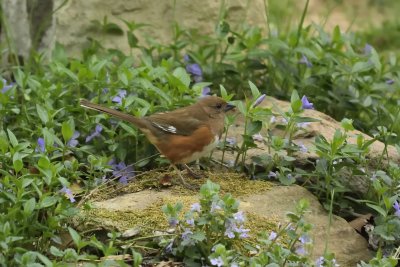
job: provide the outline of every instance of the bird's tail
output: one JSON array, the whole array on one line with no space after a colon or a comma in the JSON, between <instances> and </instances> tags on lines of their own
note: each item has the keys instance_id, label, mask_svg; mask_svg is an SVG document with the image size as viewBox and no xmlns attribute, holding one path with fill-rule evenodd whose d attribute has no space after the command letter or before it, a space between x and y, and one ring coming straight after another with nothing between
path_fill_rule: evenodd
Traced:
<instances>
[{"instance_id":1,"label":"bird's tail","mask_svg":"<svg viewBox=\"0 0 400 267\"><path fill-rule=\"evenodd\" d=\"M145 123L142 119L136 117L107 107L105 107L101 105L93 103L85 99L81 99L83 100L80 100L80 105L83 107L101 112L108 114L113 116L131 123L140 128L146 128Z\"/></svg>"}]
</instances>

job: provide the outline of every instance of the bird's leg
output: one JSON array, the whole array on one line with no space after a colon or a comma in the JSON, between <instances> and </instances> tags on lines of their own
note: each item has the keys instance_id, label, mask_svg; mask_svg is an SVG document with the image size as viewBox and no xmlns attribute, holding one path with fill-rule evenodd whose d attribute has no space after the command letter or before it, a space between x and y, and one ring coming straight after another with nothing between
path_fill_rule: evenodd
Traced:
<instances>
[{"instance_id":1,"label":"bird's leg","mask_svg":"<svg viewBox=\"0 0 400 267\"><path fill-rule=\"evenodd\" d=\"M187 164L182 164L187 171L188 171L189 175L193 177L194 178L198 179L202 177L202 175L197 173L190 168Z\"/></svg>"},{"instance_id":2,"label":"bird's leg","mask_svg":"<svg viewBox=\"0 0 400 267\"><path fill-rule=\"evenodd\" d=\"M183 177L180 170L175 166L177 165L172 164L170 165L174 168L178 175L181 180L183 186L189 189L196 189L195 187L187 183L186 182Z\"/></svg>"}]
</instances>

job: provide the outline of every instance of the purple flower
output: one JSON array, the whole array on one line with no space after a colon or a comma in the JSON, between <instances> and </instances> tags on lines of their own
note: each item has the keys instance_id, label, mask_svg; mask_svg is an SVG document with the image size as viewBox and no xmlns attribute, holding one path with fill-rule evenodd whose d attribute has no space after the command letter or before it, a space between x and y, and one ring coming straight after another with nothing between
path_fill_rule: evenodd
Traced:
<instances>
[{"instance_id":1,"label":"purple flower","mask_svg":"<svg viewBox=\"0 0 400 267\"><path fill-rule=\"evenodd\" d=\"M116 163L115 158L108 163L114 171L112 173L115 178L119 177L119 182L123 184L127 184L129 182L127 181L131 179L135 176L134 172L134 168L130 165L128 166L123 162Z\"/></svg>"},{"instance_id":2,"label":"purple flower","mask_svg":"<svg viewBox=\"0 0 400 267\"><path fill-rule=\"evenodd\" d=\"M241 238L247 238L248 236L249 229L245 229L241 223L237 221L233 220L227 220L225 223L226 230L225 231L224 235L225 235L229 238L234 238L236 233L240 235L238 236ZM241 224L240 225L239 227L237 223ZM244 221L244 218L240 218L238 219L243 219Z\"/></svg>"},{"instance_id":3,"label":"purple flower","mask_svg":"<svg viewBox=\"0 0 400 267\"><path fill-rule=\"evenodd\" d=\"M206 86L208 87L204 87L202 90L201 96L202 94L202 96L206 96L209 95L211 90L210 91L210 87Z\"/></svg>"},{"instance_id":4,"label":"purple flower","mask_svg":"<svg viewBox=\"0 0 400 267\"><path fill-rule=\"evenodd\" d=\"M190 61L190 56L187 54L186 53L183 57L184 62L187 63Z\"/></svg>"},{"instance_id":5,"label":"purple flower","mask_svg":"<svg viewBox=\"0 0 400 267\"><path fill-rule=\"evenodd\" d=\"M275 172L270 171L268 175L268 178L276 178L277 177L277 173Z\"/></svg>"},{"instance_id":6,"label":"purple flower","mask_svg":"<svg viewBox=\"0 0 400 267\"><path fill-rule=\"evenodd\" d=\"M87 144L89 142L96 137L100 136L103 129L101 125L97 124L95 128L94 132L93 132L88 136L87 136L85 141L86 141Z\"/></svg>"},{"instance_id":7,"label":"purple flower","mask_svg":"<svg viewBox=\"0 0 400 267\"><path fill-rule=\"evenodd\" d=\"M243 211L239 211L239 212L233 214L234 219L238 222L236 223L244 223L245 219L245 215L244 217Z\"/></svg>"},{"instance_id":8,"label":"purple flower","mask_svg":"<svg viewBox=\"0 0 400 267\"><path fill-rule=\"evenodd\" d=\"M202 74L202 70L199 64L195 63L193 64L188 64L186 67L186 69L187 73L192 74L190 75L202 77L203 73Z\"/></svg>"},{"instance_id":9,"label":"purple flower","mask_svg":"<svg viewBox=\"0 0 400 267\"><path fill-rule=\"evenodd\" d=\"M76 140L80 135L81 134L77 131L75 131L73 135L69 141L67 143L68 146L72 147L76 147L78 144L79 143L78 140Z\"/></svg>"},{"instance_id":10,"label":"purple flower","mask_svg":"<svg viewBox=\"0 0 400 267\"><path fill-rule=\"evenodd\" d=\"M273 231L272 230L268 238L268 239L272 241L276 239L277 237L277 233Z\"/></svg>"},{"instance_id":11,"label":"purple flower","mask_svg":"<svg viewBox=\"0 0 400 267\"><path fill-rule=\"evenodd\" d=\"M322 256L320 257L316 260L315 265L317 267L322 267L324 266L325 258Z\"/></svg>"},{"instance_id":12,"label":"purple flower","mask_svg":"<svg viewBox=\"0 0 400 267\"><path fill-rule=\"evenodd\" d=\"M193 233L190 229L186 228L184 232L183 232L181 236L183 241L184 242L188 245L195 245L196 241L190 237L194 236L193 235Z\"/></svg>"},{"instance_id":13,"label":"purple flower","mask_svg":"<svg viewBox=\"0 0 400 267\"><path fill-rule=\"evenodd\" d=\"M72 192L68 187L64 186L63 187L60 191L61 193L65 194L66 197L69 198L70 202L73 203L77 200L74 199L74 197Z\"/></svg>"},{"instance_id":14,"label":"purple flower","mask_svg":"<svg viewBox=\"0 0 400 267\"><path fill-rule=\"evenodd\" d=\"M210 261L213 266L216 266L220 267L224 265L224 263L223 259L219 256L218 258L211 259Z\"/></svg>"},{"instance_id":15,"label":"purple flower","mask_svg":"<svg viewBox=\"0 0 400 267\"><path fill-rule=\"evenodd\" d=\"M299 61L300 64L304 64L307 66L305 67L311 68L313 65L303 53L302 56L300 60Z\"/></svg>"},{"instance_id":16,"label":"purple flower","mask_svg":"<svg viewBox=\"0 0 400 267\"><path fill-rule=\"evenodd\" d=\"M173 249L172 251L173 247L173 241L171 242L165 247L165 251L168 253L172 253Z\"/></svg>"},{"instance_id":17,"label":"purple flower","mask_svg":"<svg viewBox=\"0 0 400 267\"><path fill-rule=\"evenodd\" d=\"M276 122L277 120L275 116L271 116L270 121L271 124Z\"/></svg>"},{"instance_id":18,"label":"purple flower","mask_svg":"<svg viewBox=\"0 0 400 267\"><path fill-rule=\"evenodd\" d=\"M395 201L393 205L393 206L395 210L395 215L400 218L400 206L398 201Z\"/></svg>"},{"instance_id":19,"label":"purple flower","mask_svg":"<svg viewBox=\"0 0 400 267\"><path fill-rule=\"evenodd\" d=\"M42 137L38 138L37 143L38 146L37 147L35 150L37 152L39 152L44 153L46 150L45 146L45 142L44 138L40 138Z\"/></svg>"},{"instance_id":20,"label":"purple flower","mask_svg":"<svg viewBox=\"0 0 400 267\"><path fill-rule=\"evenodd\" d=\"M310 243L311 241L310 237L308 235L304 234L299 238L299 239L302 244Z\"/></svg>"},{"instance_id":21,"label":"purple flower","mask_svg":"<svg viewBox=\"0 0 400 267\"><path fill-rule=\"evenodd\" d=\"M309 102L309 101L305 95L304 95L301 100L302 102L302 108L305 109L314 109L313 104L314 103Z\"/></svg>"},{"instance_id":22,"label":"purple flower","mask_svg":"<svg viewBox=\"0 0 400 267\"><path fill-rule=\"evenodd\" d=\"M120 104L122 103L122 98L123 100L126 96L127 92L126 90L119 90L118 94L116 94L118 95L112 98L112 102Z\"/></svg>"},{"instance_id":23,"label":"purple flower","mask_svg":"<svg viewBox=\"0 0 400 267\"><path fill-rule=\"evenodd\" d=\"M392 79L388 79L387 81L386 79L386 84L391 85L395 83L396 82Z\"/></svg>"},{"instance_id":24,"label":"purple flower","mask_svg":"<svg viewBox=\"0 0 400 267\"><path fill-rule=\"evenodd\" d=\"M369 44L365 44L364 48L363 50L365 55L367 55L371 54L373 47Z\"/></svg>"},{"instance_id":25,"label":"purple flower","mask_svg":"<svg viewBox=\"0 0 400 267\"><path fill-rule=\"evenodd\" d=\"M259 96L253 104L253 108L261 104L265 98L266 96L266 94L261 94L263 95Z\"/></svg>"},{"instance_id":26,"label":"purple flower","mask_svg":"<svg viewBox=\"0 0 400 267\"><path fill-rule=\"evenodd\" d=\"M229 228L227 230L226 228L225 234L227 237L231 239L235 237L235 232L234 234L233 229Z\"/></svg>"},{"instance_id":27,"label":"purple flower","mask_svg":"<svg viewBox=\"0 0 400 267\"><path fill-rule=\"evenodd\" d=\"M172 217L170 218L169 219L169 225L172 227L176 227L178 225L179 221L177 218Z\"/></svg>"},{"instance_id":28,"label":"purple flower","mask_svg":"<svg viewBox=\"0 0 400 267\"><path fill-rule=\"evenodd\" d=\"M311 123L307 122L300 122L302 123L297 123L297 127L300 128L305 128Z\"/></svg>"},{"instance_id":29,"label":"purple flower","mask_svg":"<svg viewBox=\"0 0 400 267\"><path fill-rule=\"evenodd\" d=\"M191 209L189 209L193 212L197 212L200 213L201 211L201 207L199 203L195 203L191 205Z\"/></svg>"},{"instance_id":30,"label":"purple flower","mask_svg":"<svg viewBox=\"0 0 400 267\"><path fill-rule=\"evenodd\" d=\"M11 82L8 86L7 83L8 82L4 79L2 79L3 86L1 90L1 93L5 94L3 93L5 93L12 88L14 84L12 83Z\"/></svg>"},{"instance_id":31,"label":"purple flower","mask_svg":"<svg viewBox=\"0 0 400 267\"><path fill-rule=\"evenodd\" d=\"M252 139L255 141L259 142L263 142L264 139L263 136L259 133L252 135Z\"/></svg>"},{"instance_id":32,"label":"purple flower","mask_svg":"<svg viewBox=\"0 0 400 267\"><path fill-rule=\"evenodd\" d=\"M221 208L218 204L213 201L211 205L211 209L210 210L212 213L216 211L216 210L220 210Z\"/></svg>"},{"instance_id":33,"label":"purple flower","mask_svg":"<svg viewBox=\"0 0 400 267\"><path fill-rule=\"evenodd\" d=\"M192 226L194 226L194 219L192 218L190 218L186 220L186 223Z\"/></svg>"},{"instance_id":34,"label":"purple flower","mask_svg":"<svg viewBox=\"0 0 400 267\"><path fill-rule=\"evenodd\" d=\"M308 151L307 147L302 143L300 143L298 144L299 150L299 151L303 153L307 153Z\"/></svg>"},{"instance_id":35,"label":"purple flower","mask_svg":"<svg viewBox=\"0 0 400 267\"><path fill-rule=\"evenodd\" d=\"M306 250L304 246L305 245L300 245L296 248L295 252L299 255L304 255L306 254Z\"/></svg>"},{"instance_id":36,"label":"purple flower","mask_svg":"<svg viewBox=\"0 0 400 267\"><path fill-rule=\"evenodd\" d=\"M237 141L235 137L227 137L226 139L226 143L229 145L233 146L235 145Z\"/></svg>"}]
</instances>

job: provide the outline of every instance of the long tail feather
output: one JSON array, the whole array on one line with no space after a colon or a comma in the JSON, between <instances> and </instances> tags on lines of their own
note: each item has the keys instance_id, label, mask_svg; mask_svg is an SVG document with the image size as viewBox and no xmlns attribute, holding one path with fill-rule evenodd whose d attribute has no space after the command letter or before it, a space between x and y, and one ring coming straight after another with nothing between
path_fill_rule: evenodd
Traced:
<instances>
[{"instance_id":1,"label":"long tail feather","mask_svg":"<svg viewBox=\"0 0 400 267\"><path fill-rule=\"evenodd\" d=\"M101 112L108 114L126 121L131 123L140 128L146 128L143 120L134 116L106 107L103 106L98 104L93 103L85 99L81 99L83 100L80 100L80 105L83 107Z\"/></svg>"}]
</instances>

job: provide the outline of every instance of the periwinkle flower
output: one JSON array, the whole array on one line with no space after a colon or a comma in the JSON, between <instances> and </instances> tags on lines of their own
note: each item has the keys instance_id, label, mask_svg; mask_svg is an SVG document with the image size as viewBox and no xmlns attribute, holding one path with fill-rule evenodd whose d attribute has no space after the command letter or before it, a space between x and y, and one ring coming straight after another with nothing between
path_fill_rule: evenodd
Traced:
<instances>
[{"instance_id":1,"label":"periwinkle flower","mask_svg":"<svg viewBox=\"0 0 400 267\"><path fill-rule=\"evenodd\" d=\"M173 217L169 218L169 222L168 220L170 226L172 227L176 227L178 225L179 221L177 218Z\"/></svg>"},{"instance_id":2,"label":"periwinkle flower","mask_svg":"<svg viewBox=\"0 0 400 267\"><path fill-rule=\"evenodd\" d=\"M277 173L275 172L270 171L268 175L268 178L276 178L277 177Z\"/></svg>"},{"instance_id":3,"label":"periwinkle flower","mask_svg":"<svg viewBox=\"0 0 400 267\"><path fill-rule=\"evenodd\" d=\"M245 217L243 211L238 211L238 212L233 214L233 216L237 223L244 223L245 219Z\"/></svg>"},{"instance_id":4,"label":"periwinkle flower","mask_svg":"<svg viewBox=\"0 0 400 267\"><path fill-rule=\"evenodd\" d=\"M223 259L219 256L219 257L211 259L210 262L213 266L216 266L220 267L224 265L224 263Z\"/></svg>"},{"instance_id":5,"label":"periwinkle flower","mask_svg":"<svg viewBox=\"0 0 400 267\"><path fill-rule=\"evenodd\" d=\"M303 244L302 244L298 246L295 251L298 255L304 255L306 254L306 250Z\"/></svg>"},{"instance_id":6,"label":"periwinkle flower","mask_svg":"<svg viewBox=\"0 0 400 267\"><path fill-rule=\"evenodd\" d=\"M190 60L190 56L187 54L186 53L183 57L183 61L186 63L188 63Z\"/></svg>"},{"instance_id":7,"label":"periwinkle flower","mask_svg":"<svg viewBox=\"0 0 400 267\"><path fill-rule=\"evenodd\" d=\"M194 226L194 219L192 218L188 218L186 221L186 223L192 226Z\"/></svg>"},{"instance_id":8,"label":"periwinkle flower","mask_svg":"<svg viewBox=\"0 0 400 267\"><path fill-rule=\"evenodd\" d=\"M234 146L237 142L236 138L234 137L227 137L226 139L226 143L231 146Z\"/></svg>"},{"instance_id":9,"label":"periwinkle flower","mask_svg":"<svg viewBox=\"0 0 400 267\"><path fill-rule=\"evenodd\" d=\"M76 147L78 144L79 142L80 141L76 140L80 135L81 134L77 131L75 131L73 135L69 141L67 143L68 146L71 147Z\"/></svg>"},{"instance_id":10,"label":"periwinkle flower","mask_svg":"<svg viewBox=\"0 0 400 267\"><path fill-rule=\"evenodd\" d=\"M216 211L216 210L220 210L222 208L218 205L219 204L213 201L211 205L211 209L210 210L212 213Z\"/></svg>"},{"instance_id":11,"label":"periwinkle flower","mask_svg":"<svg viewBox=\"0 0 400 267\"><path fill-rule=\"evenodd\" d=\"M73 203L77 200L74 199L74 197L72 192L68 187L64 186L63 187L60 191L61 193L65 194L66 197L69 198L70 202Z\"/></svg>"},{"instance_id":12,"label":"periwinkle flower","mask_svg":"<svg viewBox=\"0 0 400 267\"><path fill-rule=\"evenodd\" d=\"M209 95L211 91L210 87L207 86L203 88L202 91L201 96L205 96Z\"/></svg>"},{"instance_id":13,"label":"periwinkle flower","mask_svg":"<svg viewBox=\"0 0 400 267\"><path fill-rule=\"evenodd\" d=\"M368 43L366 44L365 45L363 50L365 55L367 55L371 54L373 47L369 44Z\"/></svg>"},{"instance_id":14,"label":"periwinkle flower","mask_svg":"<svg viewBox=\"0 0 400 267\"><path fill-rule=\"evenodd\" d=\"M322 256L320 257L316 260L315 265L317 267L322 267L324 266L325 258Z\"/></svg>"},{"instance_id":15,"label":"periwinkle flower","mask_svg":"<svg viewBox=\"0 0 400 267\"><path fill-rule=\"evenodd\" d=\"M112 102L120 104L122 104L122 100L126 97L127 91L125 90L119 90L119 91L117 95L118 96L113 97Z\"/></svg>"},{"instance_id":16,"label":"periwinkle flower","mask_svg":"<svg viewBox=\"0 0 400 267\"><path fill-rule=\"evenodd\" d=\"M277 123L277 120L275 116L271 116L270 121L271 124L275 123L276 121Z\"/></svg>"},{"instance_id":17,"label":"periwinkle flower","mask_svg":"<svg viewBox=\"0 0 400 267\"><path fill-rule=\"evenodd\" d=\"M304 64L307 66L305 67L311 68L313 65L309 60L303 53L302 56L300 60L299 61L300 64Z\"/></svg>"},{"instance_id":18,"label":"periwinkle flower","mask_svg":"<svg viewBox=\"0 0 400 267\"><path fill-rule=\"evenodd\" d=\"M186 228L184 232L182 233L181 237L184 242L188 245L195 245L196 242L193 238L192 240L193 233L190 229Z\"/></svg>"},{"instance_id":19,"label":"periwinkle flower","mask_svg":"<svg viewBox=\"0 0 400 267\"><path fill-rule=\"evenodd\" d=\"M194 76L198 76L202 77L203 73L202 74L202 70L199 64L195 63L191 64L186 65L186 69L187 73L188 73Z\"/></svg>"},{"instance_id":20,"label":"periwinkle flower","mask_svg":"<svg viewBox=\"0 0 400 267\"><path fill-rule=\"evenodd\" d=\"M269 234L268 240L271 240L272 241L276 239L277 237L277 233L273 231L271 231L270 236Z\"/></svg>"},{"instance_id":21,"label":"periwinkle flower","mask_svg":"<svg viewBox=\"0 0 400 267\"><path fill-rule=\"evenodd\" d=\"M197 212L200 213L201 211L201 207L199 203L195 203L191 205L191 209L189 209L193 212Z\"/></svg>"},{"instance_id":22,"label":"periwinkle flower","mask_svg":"<svg viewBox=\"0 0 400 267\"><path fill-rule=\"evenodd\" d=\"M1 93L5 94L3 93L5 93L13 87L13 85L11 82L8 86L7 84L7 80L3 79L2 78L3 86L1 90Z\"/></svg>"},{"instance_id":23,"label":"periwinkle flower","mask_svg":"<svg viewBox=\"0 0 400 267\"><path fill-rule=\"evenodd\" d=\"M253 108L261 104L266 97L266 94L261 94L263 95L259 96L253 104Z\"/></svg>"},{"instance_id":24,"label":"periwinkle flower","mask_svg":"<svg viewBox=\"0 0 400 267\"><path fill-rule=\"evenodd\" d=\"M302 244L310 243L311 241L310 237L308 235L304 234L299 238L299 239Z\"/></svg>"},{"instance_id":25,"label":"periwinkle flower","mask_svg":"<svg viewBox=\"0 0 400 267\"><path fill-rule=\"evenodd\" d=\"M302 108L305 109L314 109L313 103L309 102L309 101L305 95L304 95L301 100L302 102Z\"/></svg>"},{"instance_id":26,"label":"periwinkle flower","mask_svg":"<svg viewBox=\"0 0 400 267\"><path fill-rule=\"evenodd\" d=\"M115 178L119 177L119 182L123 184L127 184L129 182L127 181L131 179L135 176L134 172L134 168L130 165L128 166L123 162L116 163L115 158L108 163L114 171L112 173Z\"/></svg>"},{"instance_id":27,"label":"periwinkle flower","mask_svg":"<svg viewBox=\"0 0 400 267\"><path fill-rule=\"evenodd\" d=\"M305 128L311 123L307 122L299 122L301 123L297 123L297 127L300 128Z\"/></svg>"},{"instance_id":28,"label":"periwinkle flower","mask_svg":"<svg viewBox=\"0 0 400 267\"><path fill-rule=\"evenodd\" d=\"M308 151L307 147L302 143L300 143L298 144L299 150L299 151L303 153L307 153Z\"/></svg>"},{"instance_id":29,"label":"periwinkle flower","mask_svg":"<svg viewBox=\"0 0 400 267\"><path fill-rule=\"evenodd\" d=\"M392 79L387 79L386 82L386 84L391 85L395 83L396 82Z\"/></svg>"},{"instance_id":30,"label":"periwinkle flower","mask_svg":"<svg viewBox=\"0 0 400 267\"><path fill-rule=\"evenodd\" d=\"M37 144L38 145L37 148L35 150L36 152L40 152L44 153L46 150L45 146L45 142L44 138L40 137L39 139L38 137Z\"/></svg>"},{"instance_id":31,"label":"periwinkle flower","mask_svg":"<svg viewBox=\"0 0 400 267\"><path fill-rule=\"evenodd\" d=\"M87 144L89 142L96 137L100 136L103 129L103 127L101 125L97 124L94 131L88 136L87 136L85 141L86 141Z\"/></svg>"},{"instance_id":32,"label":"periwinkle flower","mask_svg":"<svg viewBox=\"0 0 400 267\"><path fill-rule=\"evenodd\" d=\"M393 207L395 210L395 215L400 218L400 206L398 201L396 200L393 205Z\"/></svg>"},{"instance_id":33,"label":"periwinkle flower","mask_svg":"<svg viewBox=\"0 0 400 267\"><path fill-rule=\"evenodd\" d=\"M264 139L263 136L259 133L252 135L252 139L255 141L259 142L263 142Z\"/></svg>"}]
</instances>

